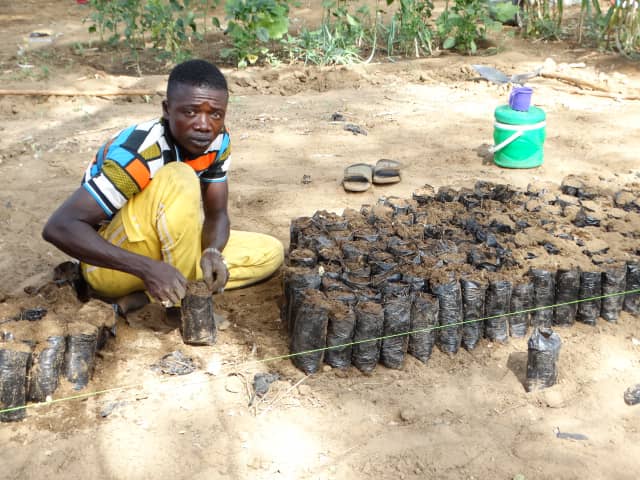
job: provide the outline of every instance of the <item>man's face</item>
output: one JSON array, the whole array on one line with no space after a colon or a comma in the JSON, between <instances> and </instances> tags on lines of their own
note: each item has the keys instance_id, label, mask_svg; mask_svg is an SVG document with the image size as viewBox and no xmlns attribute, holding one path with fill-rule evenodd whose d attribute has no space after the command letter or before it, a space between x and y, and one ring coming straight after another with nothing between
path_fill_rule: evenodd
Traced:
<instances>
[{"instance_id":1,"label":"man's face","mask_svg":"<svg viewBox=\"0 0 640 480\"><path fill-rule=\"evenodd\" d=\"M228 99L228 93L223 90L212 89L205 87L196 87L179 83L172 93L171 97L163 102L163 117L168 123L172 135L176 142L191 155L198 156L204 153L212 142L223 129Z\"/></svg>"}]
</instances>

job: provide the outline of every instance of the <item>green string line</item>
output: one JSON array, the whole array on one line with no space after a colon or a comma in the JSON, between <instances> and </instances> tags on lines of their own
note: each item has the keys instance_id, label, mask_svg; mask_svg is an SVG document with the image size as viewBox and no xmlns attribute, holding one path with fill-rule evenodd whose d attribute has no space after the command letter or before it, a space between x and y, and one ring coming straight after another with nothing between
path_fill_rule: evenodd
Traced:
<instances>
[{"instance_id":1,"label":"green string line","mask_svg":"<svg viewBox=\"0 0 640 480\"><path fill-rule=\"evenodd\" d=\"M409 331L356 341L338 345L330 346L256 360L246 362L229 366L229 368L236 369L254 364L258 364L287 359L299 356L322 352L328 350L344 348L351 346L421 333L464 325L494 319L576 304L623 295L640 293L640 288L626 291L613 293L555 304L547 306L536 307L500 314L443 325L437 325ZM63 402L97 396L113 392L143 387L145 385L140 383L69 396L49 401L14 407L4 409L0 409L0 414L31 408L37 408ZM213 377L200 383L206 383L220 378ZM194 382L187 382L177 385L177 387L187 385ZM167 383L169 379L164 382L160 381L159 383Z\"/></svg>"}]
</instances>

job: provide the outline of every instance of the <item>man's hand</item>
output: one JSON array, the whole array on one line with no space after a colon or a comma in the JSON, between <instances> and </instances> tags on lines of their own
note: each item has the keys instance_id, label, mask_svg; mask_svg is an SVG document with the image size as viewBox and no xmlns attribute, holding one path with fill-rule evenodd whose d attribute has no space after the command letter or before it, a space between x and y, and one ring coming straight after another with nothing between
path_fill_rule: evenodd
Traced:
<instances>
[{"instance_id":1,"label":"man's hand","mask_svg":"<svg viewBox=\"0 0 640 480\"><path fill-rule=\"evenodd\" d=\"M43 231L43 237L69 255L91 265L122 271L142 279L149 294L162 303L177 304L184 297L186 290L186 280L180 272L169 264L124 250L110 243L100 236L93 226L109 219L107 215L84 187L79 187L50 217Z\"/></svg>"},{"instance_id":2,"label":"man's hand","mask_svg":"<svg viewBox=\"0 0 640 480\"><path fill-rule=\"evenodd\" d=\"M184 276L175 268L170 264L160 261L154 261L151 268L148 269L143 278L148 293L162 303L169 305L177 305L185 295L187 282Z\"/></svg>"},{"instance_id":3,"label":"man's hand","mask_svg":"<svg viewBox=\"0 0 640 480\"><path fill-rule=\"evenodd\" d=\"M213 293L220 293L223 289L229 278L229 274L225 260L221 253L216 248L207 248L202 253L201 261L200 263L203 274L203 278L209 289Z\"/></svg>"}]
</instances>

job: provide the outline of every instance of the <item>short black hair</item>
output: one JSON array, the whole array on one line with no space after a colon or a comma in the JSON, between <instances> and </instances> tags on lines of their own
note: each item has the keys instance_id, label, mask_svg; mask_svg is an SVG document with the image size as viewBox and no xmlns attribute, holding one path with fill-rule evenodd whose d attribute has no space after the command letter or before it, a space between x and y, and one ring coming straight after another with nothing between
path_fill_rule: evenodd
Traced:
<instances>
[{"instance_id":1,"label":"short black hair","mask_svg":"<svg viewBox=\"0 0 640 480\"><path fill-rule=\"evenodd\" d=\"M173 92L179 84L183 84L198 87L204 87L216 90L221 90L228 92L227 82L221 71L214 65L207 61L199 59L193 59L181 63L174 67L169 76L167 88L167 99L171 96Z\"/></svg>"}]
</instances>

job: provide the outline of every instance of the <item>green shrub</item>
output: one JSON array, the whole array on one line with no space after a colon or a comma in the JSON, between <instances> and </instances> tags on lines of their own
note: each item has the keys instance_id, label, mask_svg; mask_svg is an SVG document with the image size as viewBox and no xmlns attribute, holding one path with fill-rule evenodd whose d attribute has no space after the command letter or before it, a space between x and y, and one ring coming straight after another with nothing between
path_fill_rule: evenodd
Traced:
<instances>
[{"instance_id":1,"label":"green shrub","mask_svg":"<svg viewBox=\"0 0 640 480\"><path fill-rule=\"evenodd\" d=\"M99 33L101 41L105 41L105 36L109 34L107 40L111 45L117 45L123 35L128 45L132 48L137 48L143 40L142 31L139 27L139 21L142 11L141 0L90 0L89 4L92 11L89 16L90 20L94 22L89 28L89 32L95 32Z\"/></svg>"},{"instance_id":2,"label":"green shrub","mask_svg":"<svg viewBox=\"0 0 640 480\"><path fill-rule=\"evenodd\" d=\"M388 55L392 55L396 49L402 54L418 57L422 55L432 55L434 36L429 24L432 15L433 3L429 0L399 0L400 6L393 16L391 21L386 31L387 35L387 51ZM395 0L386 0L388 5L392 4Z\"/></svg>"},{"instance_id":3,"label":"green shrub","mask_svg":"<svg viewBox=\"0 0 640 480\"><path fill-rule=\"evenodd\" d=\"M485 39L487 30L501 30L502 24L498 21L493 20L490 16L488 2L484 0L455 0L454 4L450 9L448 5L436 21L437 30L444 49L455 49L463 53L470 54L476 54L478 40Z\"/></svg>"},{"instance_id":4,"label":"green shrub","mask_svg":"<svg viewBox=\"0 0 640 480\"><path fill-rule=\"evenodd\" d=\"M605 18L607 22L603 32L607 39L609 45L614 44L616 49L625 56L637 58L640 53L640 9L637 0L616 0L616 4L611 6Z\"/></svg>"},{"instance_id":5,"label":"green shrub","mask_svg":"<svg viewBox=\"0 0 640 480\"><path fill-rule=\"evenodd\" d=\"M350 64L362 61L362 52L367 49L372 49L374 36L370 13L367 6L353 6L347 1L324 0L323 5L323 20L320 28L315 30L303 28L298 36L287 35L283 43L287 55L290 62L301 61L307 64L325 65L338 64Z\"/></svg>"},{"instance_id":6,"label":"green shrub","mask_svg":"<svg viewBox=\"0 0 640 480\"><path fill-rule=\"evenodd\" d=\"M202 39L196 25L196 19L208 12L212 5L217 5L218 0L90 0L91 12L89 18L93 23L89 28L89 32L97 32L102 40L106 40L113 46L125 45L137 65L139 61L139 51L149 46L157 53L157 57L162 60L169 59L178 62L190 57L193 39Z\"/></svg>"},{"instance_id":7,"label":"green shrub","mask_svg":"<svg viewBox=\"0 0 640 480\"><path fill-rule=\"evenodd\" d=\"M563 0L528 0L523 2L524 10L524 31L525 35L549 40L561 38L562 32Z\"/></svg>"},{"instance_id":8,"label":"green shrub","mask_svg":"<svg viewBox=\"0 0 640 480\"><path fill-rule=\"evenodd\" d=\"M190 8L192 2L188 0L171 0L167 2L163 0L147 0L142 16L141 25L142 30L149 33L149 40L160 53L160 58L168 58L174 61L179 62L190 58L192 38L201 39L196 26L196 12Z\"/></svg>"},{"instance_id":9,"label":"green shrub","mask_svg":"<svg viewBox=\"0 0 640 480\"><path fill-rule=\"evenodd\" d=\"M289 6L286 0L227 0L225 7L228 21L227 33L232 39L232 47L224 49L222 53L223 57L229 57L234 59L240 67L245 67L249 64L253 64L261 57L266 56L269 52L269 42L283 38L287 32L289 25L288 15L289 11Z\"/></svg>"}]
</instances>

